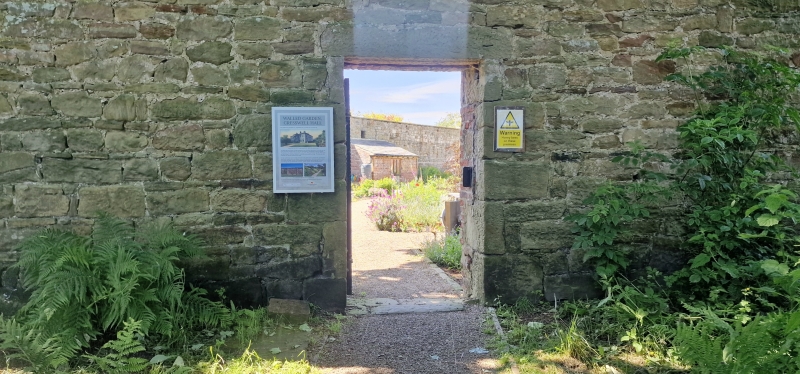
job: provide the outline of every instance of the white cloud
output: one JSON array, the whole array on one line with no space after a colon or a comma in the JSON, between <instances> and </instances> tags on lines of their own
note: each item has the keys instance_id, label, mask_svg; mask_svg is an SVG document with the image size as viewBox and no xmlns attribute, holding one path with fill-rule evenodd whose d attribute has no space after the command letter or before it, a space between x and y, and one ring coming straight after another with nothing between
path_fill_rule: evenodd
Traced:
<instances>
[{"instance_id":1,"label":"white cloud","mask_svg":"<svg viewBox=\"0 0 800 374\"><path fill-rule=\"evenodd\" d=\"M461 83L460 79L452 79L446 80L391 88L391 91L385 93L376 98L375 101L389 103L414 103L426 101L431 99L437 95L444 94L459 94L461 87Z\"/></svg>"}]
</instances>

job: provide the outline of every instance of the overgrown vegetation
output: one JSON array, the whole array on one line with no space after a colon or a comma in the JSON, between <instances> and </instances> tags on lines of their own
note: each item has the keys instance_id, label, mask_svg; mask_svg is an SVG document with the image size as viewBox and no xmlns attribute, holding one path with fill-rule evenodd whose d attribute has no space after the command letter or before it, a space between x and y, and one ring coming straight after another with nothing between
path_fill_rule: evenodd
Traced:
<instances>
[{"instance_id":1,"label":"overgrown vegetation","mask_svg":"<svg viewBox=\"0 0 800 374\"><path fill-rule=\"evenodd\" d=\"M455 232L440 239L436 239L423 243L422 250L425 256L435 264L453 270L461 270L461 265L462 247L459 233Z\"/></svg>"},{"instance_id":2,"label":"overgrown vegetation","mask_svg":"<svg viewBox=\"0 0 800 374\"><path fill-rule=\"evenodd\" d=\"M418 232L427 231L440 231L442 227L441 220L441 214L444 206L442 196L449 191L453 190L456 182L454 178L431 178L426 182L416 181L394 184L391 192L383 189L376 189L382 180L375 182L374 187L370 188L372 196L366 215L373 222L379 230L386 231Z\"/></svg>"},{"instance_id":3,"label":"overgrown vegetation","mask_svg":"<svg viewBox=\"0 0 800 374\"><path fill-rule=\"evenodd\" d=\"M20 247L20 260L16 265L20 270L22 286L31 293L29 301L14 317L0 317L0 351L7 360L38 372L62 372L82 368L81 372L101 372L108 373L139 372L178 373L191 372L189 359L203 361L202 352L208 347L224 347L227 338L235 337L243 347L274 323L269 320L264 309L240 309L206 298L206 290L185 285L183 270L175 265L179 259L202 256L201 243L193 237L184 235L167 225L151 225L137 231L124 221L104 215L97 219L91 238L49 228L25 240ZM286 364L270 360L262 361L253 367L272 367L273 370L233 371L238 372L312 372L308 363ZM221 357L214 356L208 370L200 367L201 372L228 372ZM290 366L306 370L283 370ZM254 362L251 354L246 362Z\"/></svg>"},{"instance_id":4,"label":"overgrown vegetation","mask_svg":"<svg viewBox=\"0 0 800 374\"><path fill-rule=\"evenodd\" d=\"M607 297L598 303L572 302L559 307L558 320L563 321L568 310L573 327L597 351L577 358L590 366L612 365L622 357L632 354L640 360L638 366L656 372L680 371L688 366L692 372L713 373L797 372L800 368L800 294L798 288L800 278L797 225L800 215L794 180L798 174L782 159L789 144L796 144L800 120L797 103L800 73L786 65L780 54L769 57L723 49L721 64L698 74L692 71L692 56L702 48L668 49L658 60L679 60L687 70L666 78L692 89L697 97L697 113L678 129L679 149L673 154L654 153L635 143L629 153L613 160L637 171L635 180L603 186L585 201L587 209L571 216L577 234L573 250L585 251L584 260L592 263ZM687 264L667 276L656 270L633 266L655 234L647 231L645 223L663 219L679 236L672 253Z\"/></svg>"}]
</instances>

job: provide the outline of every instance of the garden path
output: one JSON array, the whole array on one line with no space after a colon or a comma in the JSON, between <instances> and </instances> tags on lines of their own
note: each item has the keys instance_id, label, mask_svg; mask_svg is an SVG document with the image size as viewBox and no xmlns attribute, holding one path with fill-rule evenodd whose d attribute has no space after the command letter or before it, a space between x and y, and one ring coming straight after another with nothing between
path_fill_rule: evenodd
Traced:
<instances>
[{"instance_id":1,"label":"garden path","mask_svg":"<svg viewBox=\"0 0 800 374\"><path fill-rule=\"evenodd\" d=\"M352 206L353 238L353 296L348 299L348 314L352 316L335 339L317 347L309 355L313 364L329 374L356 373L394 374L407 373L494 373L500 364L484 350L490 337L483 333L483 325L487 315L486 309L477 305L464 305L460 286L419 254L419 249L424 241L434 239L433 233L394 233L378 231L365 215L369 200L358 200Z\"/></svg>"}]
</instances>

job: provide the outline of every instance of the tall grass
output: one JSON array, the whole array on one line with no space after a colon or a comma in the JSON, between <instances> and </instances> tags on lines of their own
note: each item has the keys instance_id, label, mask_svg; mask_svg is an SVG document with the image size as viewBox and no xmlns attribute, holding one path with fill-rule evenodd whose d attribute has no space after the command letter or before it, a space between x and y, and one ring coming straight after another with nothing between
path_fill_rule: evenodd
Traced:
<instances>
[{"instance_id":1,"label":"tall grass","mask_svg":"<svg viewBox=\"0 0 800 374\"><path fill-rule=\"evenodd\" d=\"M425 256L434 263L440 266L455 270L461 270L461 264L462 248L458 234L451 234L439 240L434 240L427 242L423 245L423 251Z\"/></svg>"}]
</instances>

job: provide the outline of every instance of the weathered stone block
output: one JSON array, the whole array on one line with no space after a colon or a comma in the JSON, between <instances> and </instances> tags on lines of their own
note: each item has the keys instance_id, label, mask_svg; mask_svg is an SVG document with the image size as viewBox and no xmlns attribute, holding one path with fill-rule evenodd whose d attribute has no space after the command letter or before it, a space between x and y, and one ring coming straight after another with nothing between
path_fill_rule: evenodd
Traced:
<instances>
[{"instance_id":1,"label":"weathered stone block","mask_svg":"<svg viewBox=\"0 0 800 374\"><path fill-rule=\"evenodd\" d=\"M520 233L521 239L521 249L538 251L541 250L553 250L571 247L574 238L571 232L572 224L568 222L564 222L559 220L553 221L540 221L523 223Z\"/></svg>"},{"instance_id":2,"label":"weathered stone block","mask_svg":"<svg viewBox=\"0 0 800 374\"><path fill-rule=\"evenodd\" d=\"M553 88L565 86L567 76L566 69L561 66L556 66L538 65L529 69L528 73L530 85L535 88Z\"/></svg>"},{"instance_id":3,"label":"weathered stone block","mask_svg":"<svg viewBox=\"0 0 800 374\"><path fill-rule=\"evenodd\" d=\"M152 192L148 192L146 197L148 212L152 215L185 214L183 213L202 212L207 211L209 206L209 195L207 191L199 188L189 188L176 191Z\"/></svg>"},{"instance_id":4,"label":"weathered stone block","mask_svg":"<svg viewBox=\"0 0 800 374\"><path fill-rule=\"evenodd\" d=\"M143 37L149 39L168 39L175 35L175 28L169 25L157 23L144 23L140 25L139 30Z\"/></svg>"},{"instance_id":5,"label":"weathered stone block","mask_svg":"<svg viewBox=\"0 0 800 374\"><path fill-rule=\"evenodd\" d=\"M322 230L320 226L307 224L289 225L284 225L272 224L270 225L260 225L254 226L252 231L254 239L255 245L289 245L291 253L295 256L306 256L319 253L320 249L320 243L322 239Z\"/></svg>"},{"instance_id":6,"label":"weathered stone block","mask_svg":"<svg viewBox=\"0 0 800 374\"><path fill-rule=\"evenodd\" d=\"M176 35L179 39L188 40L204 41L227 37L231 33L232 27L231 22L221 17L213 17L202 16L192 19L188 18L178 22Z\"/></svg>"},{"instance_id":7,"label":"weathered stone block","mask_svg":"<svg viewBox=\"0 0 800 374\"><path fill-rule=\"evenodd\" d=\"M121 95L110 100L103 110L103 117L110 120L130 121L141 120L145 120L147 117L147 108L146 101L142 100L137 100L135 96L131 95Z\"/></svg>"},{"instance_id":8,"label":"weathered stone block","mask_svg":"<svg viewBox=\"0 0 800 374\"><path fill-rule=\"evenodd\" d=\"M675 65L674 61L664 61L660 62L648 61L639 61L633 65L633 80L639 84L652 85L661 83L668 74L675 72L676 65Z\"/></svg>"},{"instance_id":9,"label":"weathered stone block","mask_svg":"<svg viewBox=\"0 0 800 374\"><path fill-rule=\"evenodd\" d=\"M547 190L552 171L547 164L526 162L510 162L485 160L483 164L483 180L478 182L479 194L484 196L488 200L529 199L547 198Z\"/></svg>"},{"instance_id":10,"label":"weathered stone block","mask_svg":"<svg viewBox=\"0 0 800 374\"><path fill-rule=\"evenodd\" d=\"M262 191L258 191L231 189L226 189L211 195L211 207L214 211L223 212L260 212L264 210L267 197L266 193Z\"/></svg>"},{"instance_id":11,"label":"weathered stone block","mask_svg":"<svg viewBox=\"0 0 800 374\"><path fill-rule=\"evenodd\" d=\"M15 196L17 200L15 207L16 217L38 217L61 216L67 215L70 205L69 197L64 195L61 186L20 184L15 187Z\"/></svg>"},{"instance_id":12,"label":"weathered stone block","mask_svg":"<svg viewBox=\"0 0 800 374\"><path fill-rule=\"evenodd\" d=\"M6 10L10 15L22 17L53 17L56 8L56 4L52 3L21 2L20 2L6 2Z\"/></svg>"},{"instance_id":13,"label":"weathered stone block","mask_svg":"<svg viewBox=\"0 0 800 374\"><path fill-rule=\"evenodd\" d=\"M170 157L160 160L160 166L161 172L164 177L174 180L186 180L191 174L191 163L187 157Z\"/></svg>"},{"instance_id":14,"label":"weathered stone block","mask_svg":"<svg viewBox=\"0 0 800 374\"><path fill-rule=\"evenodd\" d=\"M100 131L88 129L69 129L66 131L67 145L72 151L81 152L91 152L100 150L104 145L104 140L103 135Z\"/></svg>"},{"instance_id":15,"label":"weathered stone block","mask_svg":"<svg viewBox=\"0 0 800 374\"><path fill-rule=\"evenodd\" d=\"M247 230L239 226L223 226L219 227L190 229L190 232L195 235L204 243L209 246L223 246L239 244L243 243L250 234ZM223 251L227 253L227 249Z\"/></svg>"},{"instance_id":16,"label":"weathered stone block","mask_svg":"<svg viewBox=\"0 0 800 374\"><path fill-rule=\"evenodd\" d=\"M143 188L138 186L117 185L119 186L85 187L81 188L78 192L79 197L78 210L78 215L82 217L96 217L99 212L105 212L119 218L143 217L145 213L145 194Z\"/></svg>"},{"instance_id":17,"label":"weathered stone block","mask_svg":"<svg viewBox=\"0 0 800 374\"><path fill-rule=\"evenodd\" d=\"M598 283L593 274L589 273L554 275L544 276L544 294L547 300L551 301L563 299L598 299L603 296L602 290L598 287Z\"/></svg>"},{"instance_id":18,"label":"weathered stone block","mask_svg":"<svg viewBox=\"0 0 800 374\"><path fill-rule=\"evenodd\" d=\"M32 154L20 152L13 152L11 153L3 153L0 159L0 174L6 173L19 170L24 169L35 167L34 159Z\"/></svg>"},{"instance_id":19,"label":"weathered stone block","mask_svg":"<svg viewBox=\"0 0 800 374\"><path fill-rule=\"evenodd\" d=\"M89 97L86 92L67 92L53 97L51 103L54 108L66 116L81 117L99 117L102 113L102 104L100 100L95 98Z\"/></svg>"},{"instance_id":20,"label":"weathered stone block","mask_svg":"<svg viewBox=\"0 0 800 374\"><path fill-rule=\"evenodd\" d=\"M511 302L524 297L530 300L538 300L543 290L543 272L537 258L527 254L517 254L513 255L496 256L486 255L483 262L483 273L478 279L484 283L485 296L487 300L497 300L501 302Z\"/></svg>"},{"instance_id":21,"label":"weathered stone block","mask_svg":"<svg viewBox=\"0 0 800 374\"><path fill-rule=\"evenodd\" d=\"M308 257L293 258L280 261L272 261L264 265L257 266L255 272L256 276L262 278L295 279L301 280L309 278L322 271L322 260L317 256L306 256Z\"/></svg>"},{"instance_id":22,"label":"weathered stone block","mask_svg":"<svg viewBox=\"0 0 800 374\"><path fill-rule=\"evenodd\" d=\"M222 42L212 42L205 42L193 47L187 49L186 54L189 59L193 61L198 61L211 63L217 65L219 65L233 60L231 53L232 48L231 44Z\"/></svg>"},{"instance_id":23,"label":"weathered stone block","mask_svg":"<svg viewBox=\"0 0 800 374\"><path fill-rule=\"evenodd\" d=\"M185 120L208 119L216 120L232 118L237 113L232 101L217 97L210 97L200 102L197 98L184 98L180 97L175 99L164 100L153 105L151 112L154 118L170 120Z\"/></svg>"},{"instance_id":24,"label":"weathered stone block","mask_svg":"<svg viewBox=\"0 0 800 374\"><path fill-rule=\"evenodd\" d=\"M264 43L240 43L236 45L236 53L240 55L245 59L252 59L267 58L271 57L273 50L270 44Z\"/></svg>"},{"instance_id":25,"label":"weathered stone block","mask_svg":"<svg viewBox=\"0 0 800 374\"><path fill-rule=\"evenodd\" d=\"M300 222L319 222L342 221L346 219L346 212L341 209L342 206L346 206L346 193L344 193L345 187L343 182L337 181L335 188L337 192L332 193L314 194L290 194L287 209L287 219L291 221Z\"/></svg>"},{"instance_id":26,"label":"weathered stone block","mask_svg":"<svg viewBox=\"0 0 800 374\"><path fill-rule=\"evenodd\" d=\"M271 96L271 100L274 104L278 105L289 104L296 104L309 103L313 101L313 93L309 91L297 90L283 90L272 92Z\"/></svg>"},{"instance_id":27,"label":"weathered stone block","mask_svg":"<svg viewBox=\"0 0 800 374\"><path fill-rule=\"evenodd\" d=\"M33 81L37 83L48 83L66 81L70 80L71 76L69 72L65 69L61 68L49 67L39 68L33 70L32 75Z\"/></svg>"},{"instance_id":28,"label":"weathered stone block","mask_svg":"<svg viewBox=\"0 0 800 374\"><path fill-rule=\"evenodd\" d=\"M302 77L301 72L296 63L291 61L272 61L263 63L259 67L261 72L259 78L262 81L266 83L271 87L299 87L302 83Z\"/></svg>"},{"instance_id":29,"label":"weathered stone block","mask_svg":"<svg viewBox=\"0 0 800 374\"><path fill-rule=\"evenodd\" d=\"M249 156L243 151L214 151L195 155L192 161L192 174L195 179L202 180L241 179L252 178L252 168Z\"/></svg>"},{"instance_id":30,"label":"weathered stone block","mask_svg":"<svg viewBox=\"0 0 800 374\"><path fill-rule=\"evenodd\" d=\"M55 128L61 127L61 120L56 120L41 118L11 118L1 121L0 122L0 130L5 131L25 131Z\"/></svg>"},{"instance_id":31,"label":"weathered stone block","mask_svg":"<svg viewBox=\"0 0 800 374\"><path fill-rule=\"evenodd\" d=\"M235 32L234 39L239 40L275 40L279 38L281 34L281 23L279 19L268 17L253 17L249 18L241 19L235 21Z\"/></svg>"},{"instance_id":32,"label":"weathered stone block","mask_svg":"<svg viewBox=\"0 0 800 374\"><path fill-rule=\"evenodd\" d=\"M7 195L9 196L0 196L0 218L8 218L14 216L14 211L13 196Z\"/></svg>"},{"instance_id":33,"label":"weathered stone block","mask_svg":"<svg viewBox=\"0 0 800 374\"><path fill-rule=\"evenodd\" d=\"M663 105L658 104L653 102L640 102L633 105L626 110L622 116L622 117L627 118L638 119L642 119L650 117L661 117L665 116L667 112Z\"/></svg>"},{"instance_id":34,"label":"weathered stone block","mask_svg":"<svg viewBox=\"0 0 800 374\"><path fill-rule=\"evenodd\" d=\"M195 83L205 86L227 86L229 83L229 78L228 73L224 70L212 65L202 65L202 66L191 68L192 75Z\"/></svg>"},{"instance_id":35,"label":"weathered stone block","mask_svg":"<svg viewBox=\"0 0 800 374\"><path fill-rule=\"evenodd\" d=\"M107 150L114 152L134 152L139 151L146 147L148 143L148 138L142 134L131 132L111 131L106 134L105 141L105 146Z\"/></svg>"},{"instance_id":36,"label":"weathered stone block","mask_svg":"<svg viewBox=\"0 0 800 374\"><path fill-rule=\"evenodd\" d=\"M167 81L168 79L172 79L183 82L186 81L189 68L189 63L185 60L181 58L174 58L166 61L158 65L155 70L154 75L155 80L160 81Z\"/></svg>"},{"instance_id":37,"label":"weathered stone block","mask_svg":"<svg viewBox=\"0 0 800 374\"><path fill-rule=\"evenodd\" d=\"M346 296L347 288L346 279L337 279L315 278L304 281L303 291L304 299L324 310L335 313L344 313L346 306Z\"/></svg>"},{"instance_id":38,"label":"weathered stone block","mask_svg":"<svg viewBox=\"0 0 800 374\"><path fill-rule=\"evenodd\" d=\"M117 22L137 21L152 17L155 13L155 8L150 4L139 2L132 2L128 3L122 3L114 6L114 16Z\"/></svg>"},{"instance_id":39,"label":"weathered stone block","mask_svg":"<svg viewBox=\"0 0 800 374\"><path fill-rule=\"evenodd\" d=\"M105 23L97 23L90 26L88 33L89 37L98 39L107 38L125 39L137 37L137 31L134 26L125 24Z\"/></svg>"},{"instance_id":40,"label":"weathered stone block","mask_svg":"<svg viewBox=\"0 0 800 374\"><path fill-rule=\"evenodd\" d=\"M21 38L29 38L79 40L83 38L83 30L77 21L72 21L51 18L46 20L32 19L27 19L21 22L8 25L5 36Z\"/></svg>"},{"instance_id":41,"label":"weathered stone block","mask_svg":"<svg viewBox=\"0 0 800 374\"><path fill-rule=\"evenodd\" d=\"M21 139L24 150L35 152L58 152L63 151L66 147L66 138L62 131L46 131L44 132L38 132L22 134Z\"/></svg>"},{"instance_id":42,"label":"weathered stone block","mask_svg":"<svg viewBox=\"0 0 800 374\"><path fill-rule=\"evenodd\" d=\"M271 116L267 115L249 115L239 117L233 131L233 139L234 143L238 148L243 149L254 147L259 151L270 151L272 143L272 127Z\"/></svg>"},{"instance_id":43,"label":"weathered stone block","mask_svg":"<svg viewBox=\"0 0 800 374\"><path fill-rule=\"evenodd\" d=\"M44 179L49 182L89 183L94 184L100 183L104 184L119 183L122 181L122 166L121 162L116 160L62 159L47 158L42 161L42 174Z\"/></svg>"},{"instance_id":44,"label":"weathered stone block","mask_svg":"<svg viewBox=\"0 0 800 374\"><path fill-rule=\"evenodd\" d=\"M152 76L154 70L151 58L143 55L132 55L134 56L127 57L121 60L117 69L117 78L126 83L137 83L148 77Z\"/></svg>"},{"instance_id":45,"label":"weathered stone block","mask_svg":"<svg viewBox=\"0 0 800 374\"><path fill-rule=\"evenodd\" d=\"M158 165L156 161L148 158L136 158L125 161L123 165L123 181L153 181L158 179Z\"/></svg>"},{"instance_id":46,"label":"weathered stone block","mask_svg":"<svg viewBox=\"0 0 800 374\"><path fill-rule=\"evenodd\" d=\"M540 24L544 12L538 8L530 6L497 6L487 9L486 15L486 25L492 27L497 26L512 27L522 27L533 28Z\"/></svg>"},{"instance_id":47,"label":"weathered stone block","mask_svg":"<svg viewBox=\"0 0 800 374\"><path fill-rule=\"evenodd\" d=\"M97 2L76 2L72 10L71 18L76 19L87 19L105 21L111 21L113 18L113 8L108 4Z\"/></svg>"},{"instance_id":48,"label":"weathered stone block","mask_svg":"<svg viewBox=\"0 0 800 374\"><path fill-rule=\"evenodd\" d=\"M716 33L712 31L702 31L699 36L698 41L699 46L707 47L716 48L724 46L733 46L733 38Z\"/></svg>"},{"instance_id":49,"label":"weathered stone block","mask_svg":"<svg viewBox=\"0 0 800 374\"><path fill-rule=\"evenodd\" d=\"M230 98L257 102L268 102L270 99L270 94L268 90L264 88L260 85L245 85L243 86L229 87L228 91L228 95Z\"/></svg>"},{"instance_id":50,"label":"weathered stone block","mask_svg":"<svg viewBox=\"0 0 800 374\"><path fill-rule=\"evenodd\" d=\"M619 11L635 9L639 9L645 7L641 0L599 0L596 5L606 12L611 11Z\"/></svg>"},{"instance_id":51,"label":"weathered stone block","mask_svg":"<svg viewBox=\"0 0 800 374\"><path fill-rule=\"evenodd\" d=\"M19 96L17 100L17 104L20 110L20 114L27 115L40 115L45 116L55 114L51 107L49 99L43 95L32 93L24 93Z\"/></svg>"},{"instance_id":52,"label":"weathered stone block","mask_svg":"<svg viewBox=\"0 0 800 374\"><path fill-rule=\"evenodd\" d=\"M203 150L205 139L201 125L188 125L168 128L155 134L153 138L153 147L160 149L174 150L195 151Z\"/></svg>"}]
</instances>

